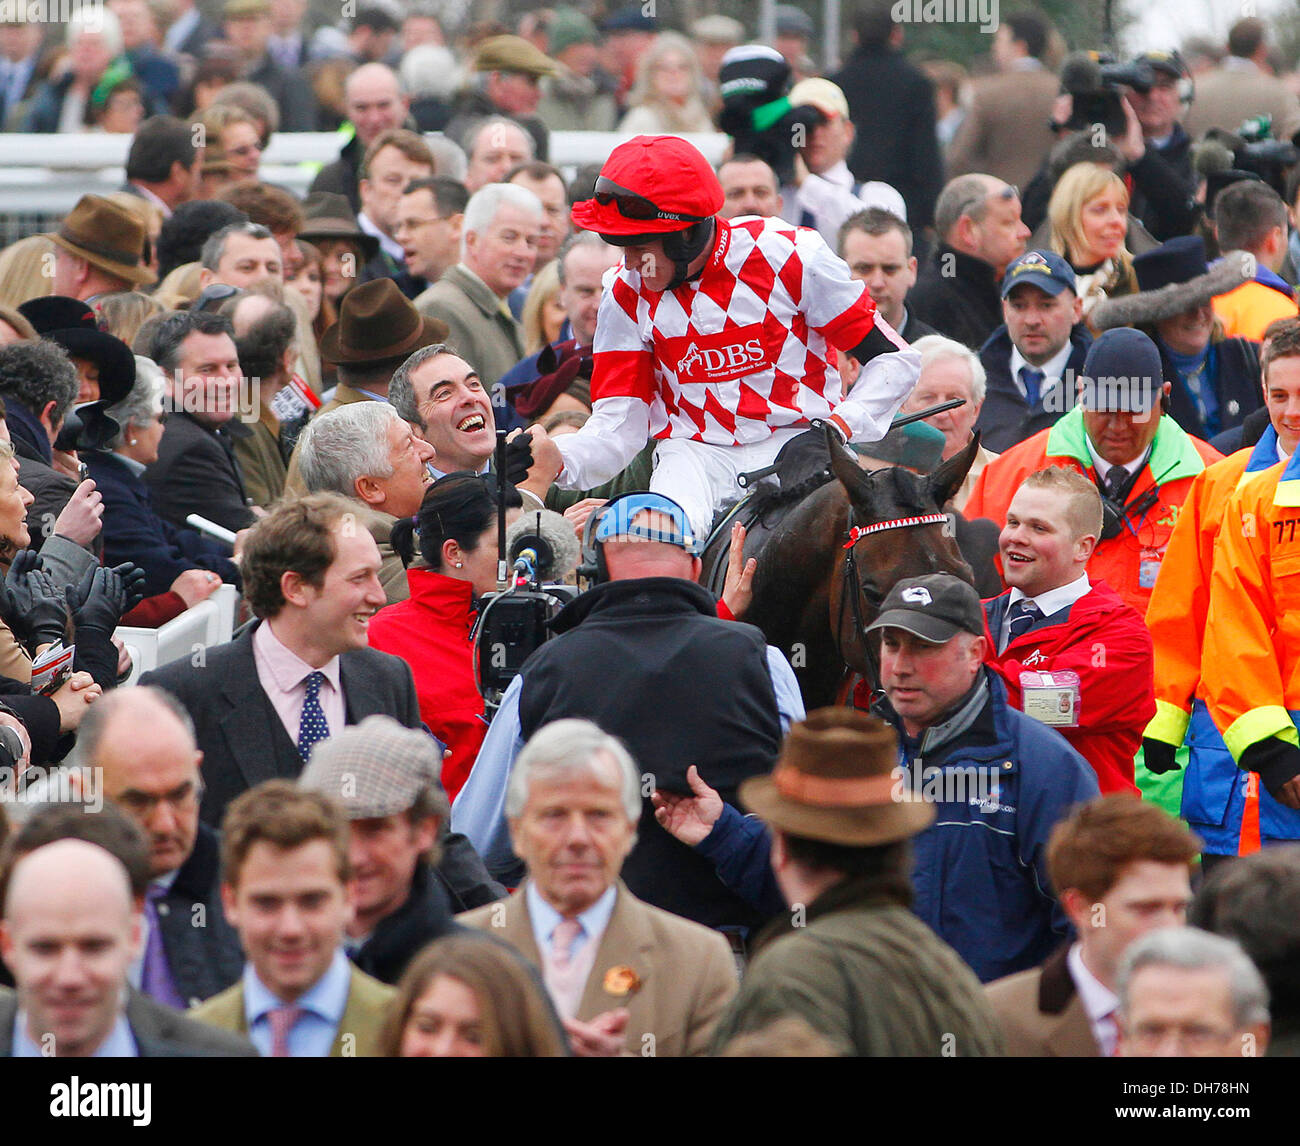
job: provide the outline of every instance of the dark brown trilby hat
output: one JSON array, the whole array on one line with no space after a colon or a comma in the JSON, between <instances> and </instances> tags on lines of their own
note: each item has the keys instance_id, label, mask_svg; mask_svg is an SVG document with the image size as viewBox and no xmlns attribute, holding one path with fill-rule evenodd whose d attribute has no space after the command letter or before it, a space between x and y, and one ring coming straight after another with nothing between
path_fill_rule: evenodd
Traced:
<instances>
[{"instance_id":1,"label":"dark brown trilby hat","mask_svg":"<svg viewBox=\"0 0 1300 1146\"><path fill-rule=\"evenodd\" d=\"M392 359L401 359L426 346L447 341L449 327L440 320L423 316L403 294L391 278L379 278L355 287L344 296L337 321L326 330L319 343L322 356L330 362L348 364L376 364Z\"/></svg>"},{"instance_id":2,"label":"dark brown trilby hat","mask_svg":"<svg viewBox=\"0 0 1300 1146\"><path fill-rule=\"evenodd\" d=\"M795 836L849 846L881 845L906 839L928 828L936 815L933 805L912 795L899 777L897 733L884 722L857 710L829 706L809 713L805 721L792 725L772 774L746 779L738 792L743 803L770 825Z\"/></svg>"}]
</instances>

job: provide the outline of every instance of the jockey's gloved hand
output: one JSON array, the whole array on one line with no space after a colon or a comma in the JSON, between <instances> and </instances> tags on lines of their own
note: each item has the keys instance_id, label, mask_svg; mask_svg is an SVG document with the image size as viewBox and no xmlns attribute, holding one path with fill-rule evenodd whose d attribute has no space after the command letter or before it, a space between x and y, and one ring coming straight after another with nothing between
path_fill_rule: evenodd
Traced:
<instances>
[{"instance_id":1,"label":"jockey's gloved hand","mask_svg":"<svg viewBox=\"0 0 1300 1146\"><path fill-rule=\"evenodd\" d=\"M532 440L529 434L521 433L507 443L505 451L506 477L511 484L518 485L525 480L533 464Z\"/></svg>"},{"instance_id":2,"label":"jockey's gloved hand","mask_svg":"<svg viewBox=\"0 0 1300 1146\"><path fill-rule=\"evenodd\" d=\"M1176 760L1176 747L1165 742L1150 738L1144 738L1142 742L1144 764L1148 771L1154 774L1162 774L1181 769Z\"/></svg>"},{"instance_id":3,"label":"jockey's gloved hand","mask_svg":"<svg viewBox=\"0 0 1300 1146\"><path fill-rule=\"evenodd\" d=\"M775 464L782 487L787 489L796 484L817 474L825 474L829 479L831 458L827 445L826 434L823 422L815 421L811 428L793 438L784 445L777 456Z\"/></svg>"}]
</instances>

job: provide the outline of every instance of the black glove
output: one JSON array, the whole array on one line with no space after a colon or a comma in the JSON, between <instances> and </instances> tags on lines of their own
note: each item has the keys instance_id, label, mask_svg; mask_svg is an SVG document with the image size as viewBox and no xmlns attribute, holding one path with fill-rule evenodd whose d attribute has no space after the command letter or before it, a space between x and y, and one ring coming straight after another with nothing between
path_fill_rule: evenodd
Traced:
<instances>
[{"instance_id":1,"label":"black glove","mask_svg":"<svg viewBox=\"0 0 1300 1146\"><path fill-rule=\"evenodd\" d=\"M1300 748L1275 737L1270 737L1250 745L1241 755L1238 764L1241 769L1258 773L1267 791L1276 798L1286 783L1300 774Z\"/></svg>"},{"instance_id":2,"label":"black glove","mask_svg":"<svg viewBox=\"0 0 1300 1146\"><path fill-rule=\"evenodd\" d=\"M67 606L73 617L75 633L79 639L83 635L98 635L108 640L117 626L123 613L127 611L134 590L128 590L126 579L114 569L98 566L87 570L77 587L68 586L65 590Z\"/></svg>"},{"instance_id":3,"label":"black glove","mask_svg":"<svg viewBox=\"0 0 1300 1146\"><path fill-rule=\"evenodd\" d=\"M1181 769L1176 760L1176 747L1160 740L1145 737L1142 742L1145 767L1153 774L1162 774Z\"/></svg>"},{"instance_id":4,"label":"black glove","mask_svg":"<svg viewBox=\"0 0 1300 1146\"><path fill-rule=\"evenodd\" d=\"M506 478L512 485L519 485L526 479L533 464L532 441L530 434L523 432L507 443L505 452Z\"/></svg>"},{"instance_id":5,"label":"black glove","mask_svg":"<svg viewBox=\"0 0 1300 1146\"><path fill-rule=\"evenodd\" d=\"M63 595L46 572L38 567L39 556L34 550L23 550L16 554L5 578L1 597L0 612L17 638L30 649L60 641L65 634L67 611Z\"/></svg>"},{"instance_id":6,"label":"black glove","mask_svg":"<svg viewBox=\"0 0 1300 1146\"><path fill-rule=\"evenodd\" d=\"M788 489L815 475L822 475L829 481L830 475L831 456L827 444L825 424L818 421L808 430L794 437L783 446L775 460L776 471L782 488ZM843 441L836 429L837 440Z\"/></svg>"},{"instance_id":7,"label":"black glove","mask_svg":"<svg viewBox=\"0 0 1300 1146\"><path fill-rule=\"evenodd\" d=\"M131 612L147 595L145 584L147 580L147 574L145 570L131 562L125 562L113 567L112 571L121 579L126 593L127 601L123 613Z\"/></svg>"}]
</instances>

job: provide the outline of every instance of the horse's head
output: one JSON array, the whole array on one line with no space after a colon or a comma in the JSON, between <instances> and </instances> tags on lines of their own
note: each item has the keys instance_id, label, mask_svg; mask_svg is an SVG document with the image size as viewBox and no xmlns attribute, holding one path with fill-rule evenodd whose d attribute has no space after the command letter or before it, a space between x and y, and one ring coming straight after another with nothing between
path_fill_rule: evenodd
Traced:
<instances>
[{"instance_id":1,"label":"horse's head","mask_svg":"<svg viewBox=\"0 0 1300 1146\"><path fill-rule=\"evenodd\" d=\"M913 524L913 519L938 518L962 484L979 450L977 433L968 446L925 477L898 466L866 472L828 430L833 472L847 494L850 509L847 525L851 531L841 541L844 557L842 572L831 585L832 618L838 618L837 639L846 662L862 673L872 668L862 631L873 621L886 594L901 579L937 572L950 572L973 584L973 574L958 549L950 518Z\"/></svg>"}]
</instances>

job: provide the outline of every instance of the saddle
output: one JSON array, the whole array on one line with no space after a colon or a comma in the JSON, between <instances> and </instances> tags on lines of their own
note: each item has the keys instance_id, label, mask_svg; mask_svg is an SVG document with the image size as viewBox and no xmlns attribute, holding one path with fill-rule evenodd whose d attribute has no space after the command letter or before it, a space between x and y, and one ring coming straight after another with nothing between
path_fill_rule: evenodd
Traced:
<instances>
[{"instance_id":1,"label":"saddle","mask_svg":"<svg viewBox=\"0 0 1300 1146\"><path fill-rule=\"evenodd\" d=\"M748 492L738 501L720 511L715 517L704 548L705 562L700 583L716 596L721 596L729 567L729 535L733 524L738 521L747 529L744 558L756 557L790 511L812 492L833 480L826 444L811 440L809 435L800 435L784 445L771 466L739 475L738 482ZM777 478L775 483L766 479Z\"/></svg>"}]
</instances>

